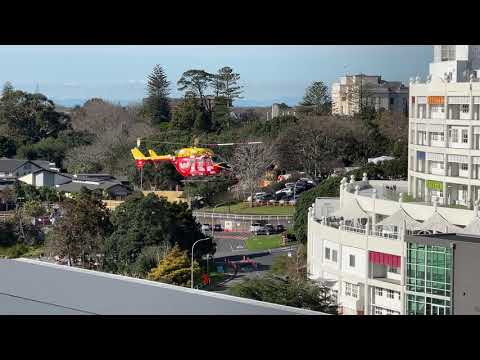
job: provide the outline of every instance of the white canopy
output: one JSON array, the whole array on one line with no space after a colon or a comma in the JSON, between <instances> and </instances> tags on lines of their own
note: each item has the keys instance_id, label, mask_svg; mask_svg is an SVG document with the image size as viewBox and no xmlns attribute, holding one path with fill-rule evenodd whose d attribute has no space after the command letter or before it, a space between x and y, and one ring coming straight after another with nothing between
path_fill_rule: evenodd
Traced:
<instances>
[{"instance_id":1,"label":"white canopy","mask_svg":"<svg viewBox=\"0 0 480 360\"><path fill-rule=\"evenodd\" d=\"M461 230L462 233L479 235L480 233L480 219L479 217L475 217L465 228Z\"/></svg>"},{"instance_id":2,"label":"white canopy","mask_svg":"<svg viewBox=\"0 0 480 360\"><path fill-rule=\"evenodd\" d=\"M415 230L421 227L422 224L410 216L403 208L399 208L396 212L375 225L388 226L392 226L403 227L405 223L405 225L407 230Z\"/></svg>"},{"instance_id":3,"label":"white canopy","mask_svg":"<svg viewBox=\"0 0 480 360\"><path fill-rule=\"evenodd\" d=\"M334 213L333 212L333 216L338 217L342 217L349 220L354 219L358 219L367 218L370 216L361 208L356 199L355 199L350 203L345 205Z\"/></svg>"},{"instance_id":4,"label":"white canopy","mask_svg":"<svg viewBox=\"0 0 480 360\"><path fill-rule=\"evenodd\" d=\"M444 233L449 232L455 233L457 232L461 232L463 229L459 227L452 224L436 211L435 210L434 214L423 223L421 225L419 229L435 231Z\"/></svg>"}]
</instances>

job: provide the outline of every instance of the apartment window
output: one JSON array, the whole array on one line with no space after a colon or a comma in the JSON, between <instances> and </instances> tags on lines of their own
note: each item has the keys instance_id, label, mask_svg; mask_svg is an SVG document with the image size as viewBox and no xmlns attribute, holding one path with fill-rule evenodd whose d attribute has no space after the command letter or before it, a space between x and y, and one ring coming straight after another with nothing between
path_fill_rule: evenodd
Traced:
<instances>
[{"instance_id":1,"label":"apartment window","mask_svg":"<svg viewBox=\"0 0 480 360\"><path fill-rule=\"evenodd\" d=\"M458 141L458 129L450 129L449 133L450 141L453 142L457 143Z\"/></svg>"},{"instance_id":2,"label":"apartment window","mask_svg":"<svg viewBox=\"0 0 480 360\"><path fill-rule=\"evenodd\" d=\"M336 250L332 250L332 260L333 262L337 262L337 252Z\"/></svg>"},{"instance_id":3,"label":"apartment window","mask_svg":"<svg viewBox=\"0 0 480 360\"><path fill-rule=\"evenodd\" d=\"M348 296L355 298L358 298L359 286L357 285L346 282L345 283L345 295Z\"/></svg>"},{"instance_id":4,"label":"apartment window","mask_svg":"<svg viewBox=\"0 0 480 360\"><path fill-rule=\"evenodd\" d=\"M395 311L387 309L386 311L387 315L399 315L399 313Z\"/></svg>"},{"instance_id":5,"label":"apartment window","mask_svg":"<svg viewBox=\"0 0 480 360\"><path fill-rule=\"evenodd\" d=\"M464 113L469 113L469 104L462 104L461 107L461 112Z\"/></svg>"},{"instance_id":6,"label":"apartment window","mask_svg":"<svg viewBox=\"0 0 480 360\"><path fill-rule=\"evenodd\" d=\"M392 290L387 289L386 292L387 290L387 298L392 299L394 299L394 291Z\"/></svg>"},{"instance_id":7,"label":"apartment window","mask_svg":"<svg viewBox=\"0 0 480 360\"><path fill-rule=\"evenodd\" d=\"M455 60L455 52L456 48L455 45L441 45L441 61L451 61Z\"/></svg>"},{"instance_id":8,"label":"apartment window","mask_svg":"<svg viewBox=\"0 0 480 360\"><path fill-rule=\"evenodd\" d=\"M350 267L355 267L355 256L353 255L349 255L349 263Z\"/></svg>"},{"instance_id":9,"label":"apartment window","mask_svg":"<svg viewBox=\"0 0 480 360\"><path fill-rule=\"evenodd\" d=\"M382 297L383 295L383 289L381 288L375 288L375 295L378 296Z\"/></svg>"},{"instance_id":10,"label":"apartment window","mask_svg":"<svg viewBox=\"0 0 480 360\"><path fill-rule=\"evenodd\" d=\"M374 315L383 315L383 313L382 308L377 307L373 307L374 312L373 310Z\"/></svg>"},{"instance_id":11,"label":"apartment window","mask_svg":"<svg viewBox=\"0 0 480 360\"><path fill-rule=\"evenodd\" d=\"M462 143L468 143L468 130L464 129L463 131L462 129Z\"/></svg>"},{"instance_id":12,"label":"apartment window","mask_svg":"<svg viewBox=\"0 0 480 360\"><path fill-rule=\"evenodd\" d=\"M444 141L444 136L443 132L433 132L431 137L433 141Z\"/></svg>"},{"instance_id":13,"label":"apartment window","mask_svg":"<svg viewBox=\"0 0 480 360\"><path fill-rule=\"evenodd\" d=\"M398 274L399 272L399 268L391 267L387 267L387 271L391 273Z\"/></svg>"},{"instance_id":14,"label":"apartment window","mask_svg":"<svg viewBox=\"0 0 480 360\"><path fill-rule=\"evenodd\" d=\"M330 248L325 248L325 259L331 260L330 259Z\"/></svg>"},{"instance_id":15,"label":"apartment window","mask_svg":"<svg viewBox=\"0 0 480 360\"><path fill-rule=\"evenodd\" d=\"M468 164L466 163L462 163L460 166L462 171L468 171Z\"/></svg>"}]
</instances>

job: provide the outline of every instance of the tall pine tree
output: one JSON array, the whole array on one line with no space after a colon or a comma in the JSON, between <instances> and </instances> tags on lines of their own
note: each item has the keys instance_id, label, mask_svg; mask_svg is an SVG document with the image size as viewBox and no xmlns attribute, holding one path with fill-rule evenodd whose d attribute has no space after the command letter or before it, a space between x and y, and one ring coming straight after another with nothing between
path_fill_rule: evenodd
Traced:
<instances>
[{"instance_id":1,"label":"tall pine tree","mask_svg":"<svg viewBox=\"0 0 480 360\"><path fill-rule=\"evenodd\" d=\"M147 113L149 114L154 125L170 121L170 107L168 99L170 92L169 88L170 84L163 69L160 65L156 65L153 69L152 73L148 76L147 91L148 95L145 101Z\"/></svg>"},{"instance_id":2,"label":"tall pine tree","mask_svg":"<svg viewBox=\"0 0 480 360\"><path fill-rule=\"evenodd\" d=\"M230 104L237 98L241 98L242 86L239 86L237 83L241 76L237 73L234 73L232 67L224 67L219 69L216 78L221 84L219 91L219 95L224 97L228 99Z\"/></svg>"}]
</instances>

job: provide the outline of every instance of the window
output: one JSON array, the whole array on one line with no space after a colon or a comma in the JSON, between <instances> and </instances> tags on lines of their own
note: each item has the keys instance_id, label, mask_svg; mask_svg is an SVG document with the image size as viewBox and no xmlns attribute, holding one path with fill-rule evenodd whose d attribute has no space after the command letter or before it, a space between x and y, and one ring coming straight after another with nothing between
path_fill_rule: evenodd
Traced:
<instances>
[{"instance_id":1,"label":"window","mask_svg":"<svg viewBox=\"0 0 480 360\"><path fill-rule=\"evenodd\" d=\"M468 164L464 163L462 163L461 166L461 170L464 171L468 171Z\"/></svg>"},{"instance_id":2,"label":"window","mask_svg":"<svg viewBox=\"0 0 480 360\"><path fill-rule=\"evenodd\" d=\"M383 313L382 308L374 306L373 309L373 314L376 315L383 315Z\"/></svg>"},{"instance_id":3,"label":"window","mask_svg":"<svg viewBox=\"0 0 480 360\"><path fill-rule=\"evenodd\" d=\"M325 259L331 260L330 259L330 248L325 248Z\"/></svg>"},{"instance_id":4,"label":"window","mask_svg":"<svg viewBox=\"0 0 480 360\"><path fill-rule=\"evenodd\" d=\"M383 296L383 289L381 288L377 288L376 286L375 291L375 295L377 296L381 296L379 297Z\"/></svg>"},{"instance_id":5,"label":"window","mask_svg":"<svg viewBox=\"0 0 480 360\"><path fill-rule=\"evenodd\" d=\"M394 293L396 293L392 290L387 289L386 292L387 290L387 298L392 299L394 299Z\"/></svg>"},{"instance_id":6,"label":"window","mask_svg":"<svg viewBox=\"0 0 480 360\"><path fill-rule=\"evenodd\" d=\"M464 129L462 131L462 143L468 143L468 130Z\"/></svg>"},{"instance_id":7,"label":"window","mask_svg":"<svg viewBox=\"0 0 480 360\"><path fill-rule=\"evenodd\" d=\"M458 129L450 129L449 133L450 141L453 142L457 143L458 141Z\"/></svg>"},{"instance_id":8,"label":"window","mask_svg":"<svg viewBox=\"0 0 480 360\"><path fill-rule=\"evenodd\" d=\"M353 255L349 255L349 263L350 267L355 267L355 256Z\"/></svg>"},{"instance_id":9,"label":"window","mask_svg":"<svg viewBox=\"0 0 480 360\"><path fill-rule=\"evenodd\" d=\"M455 54L456 46L454 45L441 45L441 61L450 61L455 60Z\"/></svg>"},{"instance_id":10,"label":"window","mask_svg":"<svg viewBox=\"0 0 480 360\"><path fill-rule=\"evenodd\" d=\"M332 250L332 260L333 262L337 262L337 252L336 250Z\"/></svg>"},{"instance_id":11,"label":"window","mask_svg":"<svg viewBox=\"0 0 480 360\"><path fill-rule=\"evenodd\" d=\"M469 104L462 104L461 107L461 112L464 113L469 113Z\"/></svg>"},{"instance_id":12,"label":"window","mask_svg":"<svg viewBox=\"0 0 480 360\"><path fill-rule=\"evenodd\" d=\"M387 267L387 272L397 274L399 274L399 268L391 267Z\"/></svg>"},{"instance_id":13,"label":"window","mask_svg":"<svg viewBox=\"0 0 480 360\"><path fill-rule=\"evenodd\" d=\"M349 296L354 298L358 298L359 294L358 295L359 290L359 286L357 285L346 282L345 283L345 296Z\"/></svg>"}]
</instances>

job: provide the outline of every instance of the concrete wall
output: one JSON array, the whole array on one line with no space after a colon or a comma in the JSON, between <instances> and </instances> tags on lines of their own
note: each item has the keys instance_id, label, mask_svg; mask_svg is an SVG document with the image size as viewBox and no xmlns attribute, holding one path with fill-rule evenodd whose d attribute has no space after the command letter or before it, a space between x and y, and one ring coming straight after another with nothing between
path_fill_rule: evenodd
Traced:
<instances>
[{"instance_id":1,"label":"concrete wall","mask_svg":"<svg viewBox=\"0 0 480 360\"><path fill-rule=\"evenodd\" d=\"M479 287L480 271L479 261L480 257L480 245L464 242L456 242L456 248L454 252L454 315L480 315L480 285Z\"/></svg>"},{"instance_id":2,"label":"concrete wall","mask_svg":"<svg viewBox=\"0 0 480 360\"><path fill-rule=\"evenodd\" d=\"M367 257L367 253L365 250L352 247L348 246L342 246L341 250L342 262L341 267L341 271L346 274L355 275L359 277L364 278L366 274L365 273ZM350 255L354 256L355 261L354 267L350 267Z\"/></svg>"}]
</instances>

